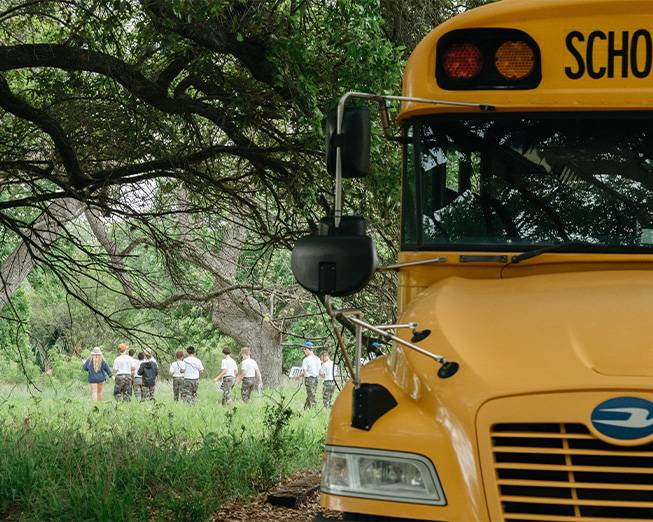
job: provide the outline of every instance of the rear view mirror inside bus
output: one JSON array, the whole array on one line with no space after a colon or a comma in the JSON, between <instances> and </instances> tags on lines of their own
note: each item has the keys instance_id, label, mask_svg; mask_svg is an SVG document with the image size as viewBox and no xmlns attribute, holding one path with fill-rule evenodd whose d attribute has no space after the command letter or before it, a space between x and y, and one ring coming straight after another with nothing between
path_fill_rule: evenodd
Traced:
<instances>
[{"instance_id":1,"label":"rear view mirror inside bus","mask_svg":"<svg viewBox=\"0 0 653 522\"><path fill-rule=\"evenodd\" d=\"M370 147L371 133L369 109L365 107L359 108L346 108L343 113L342 132L337 136L337 113L335 109L329 113L326 125L326 139L327 169L330 175L336 176L336 150L339 145L341 150L342 174L343 178L361 178L367 176L370 170Z\"/></svg>"},{"instance_id":2,"label":"rear view mirror inside bus","mask_svg":"<svg viewBox=\"0 0 653 522\"><path fill-rule=\"evenodd\" d=\"M347 215L339 228L322 222L320 228L320 235L310 235L299 239L293 248L291 260L292 271L299 284L310 292L319 295L344 296L353 294L363 289L369 281L376 270L377 258L374 244L370 237L364 234L364 220Z\"/></svg>"}]
</instances>

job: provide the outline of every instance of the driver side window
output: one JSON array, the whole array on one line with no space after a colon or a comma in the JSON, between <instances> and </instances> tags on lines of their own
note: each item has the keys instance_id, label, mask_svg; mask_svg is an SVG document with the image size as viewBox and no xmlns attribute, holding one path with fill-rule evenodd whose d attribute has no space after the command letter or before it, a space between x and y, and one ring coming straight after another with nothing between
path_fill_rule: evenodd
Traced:
<instances>
[{"instance_id":1,"label":"driver side window","mask_svg":"<svg viewBox=\"0 0 653 522\"><path fill-rule=\"evenodd\" d=\"M460 235L462 231L456 230L455 223L467 221L463 217L474 207L478 208L477 202L481 187L481 154L476 151L464 151L448 141L434 146L427 146L423 149L419 167L421 172L422 204L424 211L422 222L425 239L453 240ZM424 136L424 144L433 143L434 136ZM446 227L442 220L447 215ZM432 129L428 128L423 129L428 133Z\"/></svg>"}]
</instances>

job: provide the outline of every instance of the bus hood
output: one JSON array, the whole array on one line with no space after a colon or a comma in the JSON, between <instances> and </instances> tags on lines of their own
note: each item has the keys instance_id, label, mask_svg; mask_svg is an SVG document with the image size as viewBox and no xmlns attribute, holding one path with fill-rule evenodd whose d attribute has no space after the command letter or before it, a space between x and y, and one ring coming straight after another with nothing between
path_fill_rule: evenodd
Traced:
<instances>
[{"instance_id":1,"label":"bus hood","mask_svg":"<svg viewBox=\"0 0 653 522\"><path fill-rule=\"evenodd\" d=\"M598 381L610 385L606 376L653 376L653 272L644 270L623 270L548 274L492 280L477 280L454 277L446 279L429 287L407 306L402 320L418 322L418 329L430 329L433 333L418 345L462 364L460 373L500 388L509 380L511 387L522 384L524 388L549 387L553 384L594 385Z\"/></svg>"}]
</instances>

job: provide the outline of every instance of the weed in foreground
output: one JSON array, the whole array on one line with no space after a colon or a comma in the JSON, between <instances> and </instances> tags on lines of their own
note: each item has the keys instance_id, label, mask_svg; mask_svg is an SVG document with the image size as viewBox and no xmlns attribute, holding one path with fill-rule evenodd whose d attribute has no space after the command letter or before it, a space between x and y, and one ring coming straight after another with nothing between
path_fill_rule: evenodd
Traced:
<instances>
[{"instance_id":1,"label":"weed in foreground","mask_svg":"<svg viewBox=\"0 0 653 522\"><path fill-rule=\"evenodd\" d=\"M276 395L234 408L224 408L209 400L195 407L163 401L148 404L107 402L96 404L77 398L63 400L44 397L37 401L22 397L9 400L0 411L0 518L10 516L24 520L126 520L155 518L165 520L206 520L225 500L250 496L291 471L318 467L323 450L326 414L303 416L294 412L292 398Z\"/></svg>"}]
</instances>

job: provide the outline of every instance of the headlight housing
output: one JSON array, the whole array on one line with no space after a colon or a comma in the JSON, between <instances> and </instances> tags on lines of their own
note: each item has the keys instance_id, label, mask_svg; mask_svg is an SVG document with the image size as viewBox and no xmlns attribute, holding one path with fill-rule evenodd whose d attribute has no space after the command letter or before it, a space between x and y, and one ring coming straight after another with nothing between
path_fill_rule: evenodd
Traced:
<instances>
[{"instance_id":1,"label":"headlight housing","mask_svg":"<svg viewBox=\"0 0 653 522\"><path fill-rule=\"evenodd\" d=\"M322 475L321 492L336 495L434 505L446 505L446 499L435 469L431 461L422 455L393 451L337 446L327 446Z\"/></svg>"}]
</instances>

